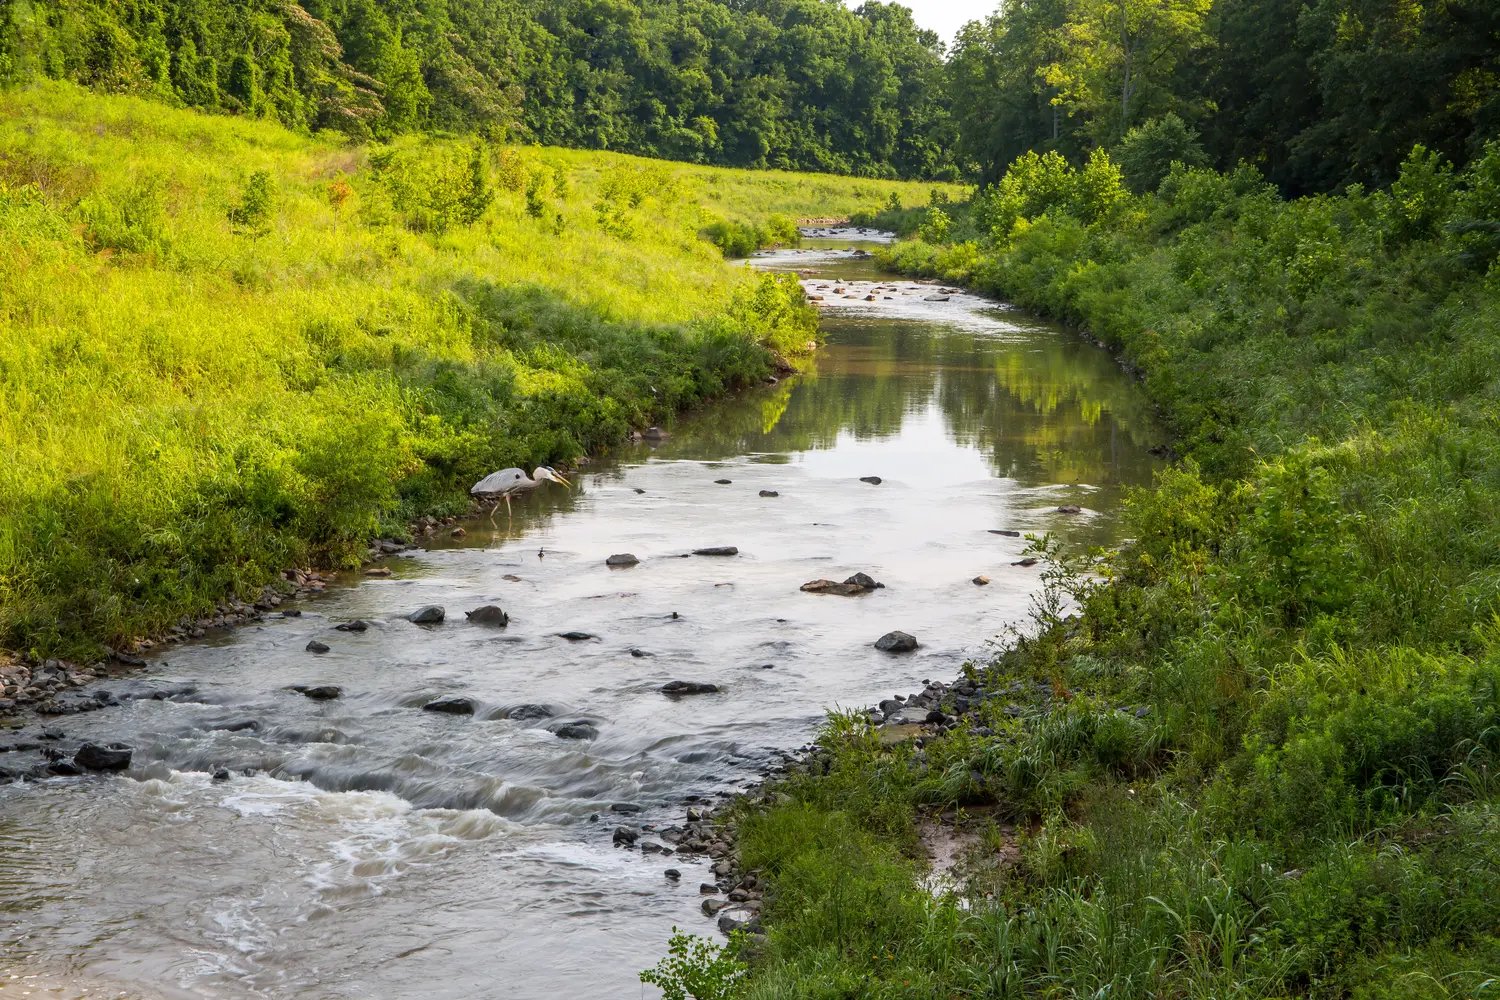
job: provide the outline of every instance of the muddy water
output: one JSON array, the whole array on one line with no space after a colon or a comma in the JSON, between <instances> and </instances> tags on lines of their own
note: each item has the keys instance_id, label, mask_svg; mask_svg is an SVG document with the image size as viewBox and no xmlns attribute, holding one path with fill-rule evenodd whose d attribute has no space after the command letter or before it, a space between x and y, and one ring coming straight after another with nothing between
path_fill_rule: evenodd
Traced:
<instances>
[{"instance_id":1,"label":"muddy water","mask_svg":"<svg viewBox=\"0 0 1500 1000\"><path fill-rule=\"evenodd\" d=\"M686 796L711 798L749 782L777 750L804 743L828 706L862 706L953 672L1026 611L1038 571L1014 566L1025 542L990 530L1054 531L1081 541L1108 541L1123 488L1149 479L1158 433L1138 392L1101 352L1023 314L971 297L882 276L844 240L759 257L756 265L800 271L824 309L825 348L814 372L715 406L671 428L671 437L583 471L572 494L550 486L457 540L393 561L394 576L336 589L285 617L162 654L141 677L107 685L122 705L59 721L66 740L122 740L136 747L134 768L124 777L55 780L0 788L0 995L307 998L646 997L634 974L654 961L673 925L711 934L696 888L709 874L698 861L614 849L613 826L679 821ZM862 599L803 594L800 584L862 571L887 585ZM897 627L919 637L921 650L903 657L876 652L870 643ZM498 602L513 616L503 632L467 624L463 610ZM657 690L670 679L716 683L721 693L672 701ZM446 695L474 699L472 718L425 712L421 706ZM446 607L446 623L421 628L401 616L428 603ZM338 684L342 698L317 703L287 687ZM555 731L572 722L593 727L595 739L561 739ZM631 569L607 569L605 557L629 551L642 561ZM706 546L737 546L735 557L683 556ZM334 630L354 618L372 623L364 633ZM304 650L313 638L332 647L321 657Z\"/></svg>"}]
</instances>

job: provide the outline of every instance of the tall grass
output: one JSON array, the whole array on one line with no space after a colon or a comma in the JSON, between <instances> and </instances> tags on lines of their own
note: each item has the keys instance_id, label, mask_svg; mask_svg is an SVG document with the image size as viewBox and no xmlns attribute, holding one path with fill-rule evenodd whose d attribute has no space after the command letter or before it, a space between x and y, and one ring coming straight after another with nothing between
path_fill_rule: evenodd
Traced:
<instances>
[{"instance_id":1,"label":"tall grass","mask_svg":"<svg viewBox=\"0 0 1500 1000\"><path fill-rule=\"evenodd\" d=\"M600 153L488 147L452 140L411 138L371 148L301 137L267 123L211 117L54 83L0 93L0 453L0 648L79 655L153 631L309 558L348 564L376 531L397 531L414 512L460 508L463 483L495 467L571 459L606 448L633 427L765 376L772 354L795 355L813 338L813 320L794 283L731 267L701 232L719 220L760 227L772 216L840 215L914 185L689 167Z\"/></svg>"}]
</instances>

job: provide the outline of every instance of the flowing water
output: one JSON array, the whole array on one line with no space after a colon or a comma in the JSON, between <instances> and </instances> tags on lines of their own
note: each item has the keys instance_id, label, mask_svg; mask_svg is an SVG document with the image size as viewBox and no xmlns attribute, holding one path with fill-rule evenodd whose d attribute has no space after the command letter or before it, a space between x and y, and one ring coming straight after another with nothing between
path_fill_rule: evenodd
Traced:
<instances>
[{"instance_id":1,"label":"flowing water","mask_svg":"<svg viewBox=\"0 0 1500 1000\"><path fill-rule=\"evenodd\" d=\"M393 560L393 577L352 582L299 605L301 612L164 652L137 678L107 683L122 705L58 721L68 739L123 740L137 749L128 775L0 786L0 996L382 998L647 997L635 973L656 960L673 926L713 933L699 906L702 862L613 848L615 824L680 822L686 796L713 797L751 781L777 750L803 744L829 706L859 707L953 674L1007 626L1024 619L1039 571L1015 566L1025 542L990 530L1054 531L1080 543L1111 540L1123 488L1149 480L1158 433L1139 393L1103 352L1013 309L882 275L845 240L812 240L804 250L760 254L756 266L798 270L822 302L827 343L812 372L710 407L670 428L670 437L581 470L573 493L549 486L457 539ZM803 582L867 571L887 587L858 599L800 593ZM871 642L893 628L916 634L922 648L906 656L875 652ZM512 615L505 631L469 625L461 612L495 602ZM716 683L720 693L671 701L658 688L671 679ZM478 703L472 718L421 711L424 703L461 695ZM447 607L446 623L422 628L401 616L428 603ZM307 684L341 685L341 699L315 702L287 688ZM597 739L561 739L553 730L581 721L595 728ZM683 556L705 546L738 546L734 557ZM604 558L630 551L641 563L610 570ZM362 634L333 629L356 618L372 623ZM321 657L304 650L315 637L333 648ZM612 804L643 807L638 816L612 814Z\"/></svg>"}]
</instances>

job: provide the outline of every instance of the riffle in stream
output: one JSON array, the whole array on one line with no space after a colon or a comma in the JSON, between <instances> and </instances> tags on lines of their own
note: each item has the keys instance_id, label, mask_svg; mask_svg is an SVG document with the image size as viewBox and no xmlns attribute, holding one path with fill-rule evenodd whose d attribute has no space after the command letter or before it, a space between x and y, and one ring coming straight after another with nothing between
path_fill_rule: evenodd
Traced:
<instances>
[{"instance_id":1,"label":"riffle in stream","mask_svg":"<svg viewBox=\"0 0 1500 1000\"><path fill-rule=\"evenodd\" d=\"M335 588L286 616L163 652L136 678L103 684L122 704L55 722L68 743L124 741L136 750L123 776L49 779L0 787L0 995L69 997L526 998L646 996L635 976L661 952L673 926L712 934L699 906L704 860L615 849L616 804L634 825L680 823L688 796L712 800L755 779L778 749L795 749L812 735L828 707L858 708L952 675L1027 611L1039 571L1015 565L1026 542L991 531L1054 532L1075 543L1110 542L1123 489L1149 481L1159 432L1140 392L1100 349L997 303L880 273L846 233L822 234L797 250L761 253L754 265L798 271L823 310L827 342L809 373L713 406L680 421L663 442L637 445L580 473L575 493L551 487L469 526L469 535L393 560L393 576ZM801 593L802 583L866 572L886 588L855 598ZM467 623L463 611L498 603L512 618L503 631ZM919 638L915 654L879 653L871 644L895 628ZM720 692L673 700L659 690L673 679L715 684ZM444 696L473 699L472 717L421 710ZM431 603L448 609L443 625L415 626L402 616ZM336 684L340 698L316 702L289 688ZM683 556L711 546L736 546L734 557ZM598 737L562 739L556 731L576 722ZM605 557L628 551L640 564L612 570ZM371 623L363 633L335 630L356 618ZM35 722L0 743L36 736Z\"/></svg>"}]
</instances>

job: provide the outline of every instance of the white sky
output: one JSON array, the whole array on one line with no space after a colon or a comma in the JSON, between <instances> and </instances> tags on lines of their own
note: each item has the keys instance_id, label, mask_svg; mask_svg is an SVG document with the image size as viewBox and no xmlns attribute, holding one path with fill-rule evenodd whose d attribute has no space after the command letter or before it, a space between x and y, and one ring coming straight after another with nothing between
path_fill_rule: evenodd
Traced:
<instances>
[{"instance_id":1,"label":"white sky","mask_svg":"<svg viewBox=\"0 0 1500 1000\"><path fill-rule=\"evenodd\" d=\"M950 45L960 27L969 21L986 17L995 11L999 5L999 0L897 0L913 11L917 24L936 31L945 43ZM844 0L850 8L857 8L863 0Z\"/></svg>"}]
</instances>

